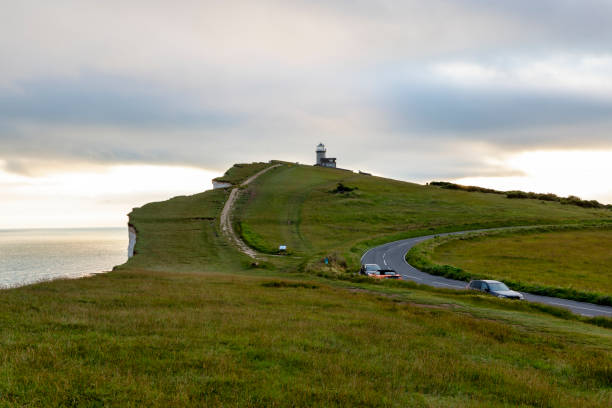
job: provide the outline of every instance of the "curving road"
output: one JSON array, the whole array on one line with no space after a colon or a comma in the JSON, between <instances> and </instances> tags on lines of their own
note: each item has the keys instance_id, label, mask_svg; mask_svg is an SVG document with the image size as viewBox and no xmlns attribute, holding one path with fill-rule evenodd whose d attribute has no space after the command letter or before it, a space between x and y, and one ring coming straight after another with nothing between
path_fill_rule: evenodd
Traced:
<instances>
[{"instance_id":1,"label":"curving road","mask_svg":"<svg viewBox=\"0 0 612 408\"><path fill-rule=\"evenodd\" d=\"M433 275L420 271L409 264L405 259L406 253L414 246L426 240L431 239L437 236L462 234L471 232L484 231L482 230L475 230L424 236L396 241L385 244L370 249L361 257L361 264L367 264L372 263L380 265L383 268L393 269L401 275L405 279L411 280L421 284L437 287L465 290L467 282L450 279L440 276ZM541 296L522 292L526 300L565 308L576 314L593 317L594 316L601 316L612 317L612 307L551 297Z\"/></svg>"}]
</instances>

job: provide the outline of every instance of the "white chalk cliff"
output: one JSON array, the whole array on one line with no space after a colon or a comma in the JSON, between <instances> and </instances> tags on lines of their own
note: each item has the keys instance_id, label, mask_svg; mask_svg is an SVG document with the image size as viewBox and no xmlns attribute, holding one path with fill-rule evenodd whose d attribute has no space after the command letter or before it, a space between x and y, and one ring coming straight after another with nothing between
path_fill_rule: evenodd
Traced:
<instances>
[{"instance_id":1,"label":"white chalk cliff","mask_svg":"<svg viewBox=\"0 0 612 408\"><path fill-rule=\"evenodd\" d=\"M137 236L136 230L133 226L128 224L129 243L128 244L128 259L134 256L134 250L136 242Z\"/></svg>"}]
</instances>

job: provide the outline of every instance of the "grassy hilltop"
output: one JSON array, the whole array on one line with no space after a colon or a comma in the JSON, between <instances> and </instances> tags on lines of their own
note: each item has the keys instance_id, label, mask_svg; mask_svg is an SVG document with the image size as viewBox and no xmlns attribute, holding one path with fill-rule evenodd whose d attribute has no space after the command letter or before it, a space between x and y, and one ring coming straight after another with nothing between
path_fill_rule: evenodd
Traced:
<instances>
[{"instance_id":1,"label":"grassy hilltop","mask_svg":"<svg viewBox=\"0 0 612 408\"><path fill-rule=\"evenodd\" d=\"M248 187L238 210L238 228L247 243L263 252L274 253L280 244L287 244L295 254L304 256L325 255L332 251L346 258L352 268L357 268L359 259L364 249L375 244L397 239L433 233L517 225L566 224L612 220L612 211L605 209L587 209L558 203L535 200L513 200L500 195L444 189L332 169L299 165L284 165L263 175ZM336 192L338 184L355 189L349 192Z\"/></svg>"},{"instance_id":2,"label":"grassy hilltop","mask_svg":"<svg viewBox=\"0 0 612 408\"><path fill-rule=\"evenodd\" d=\"M364 248L371 244L422 233L509 225L599 223L609 219L612 212L530 200L511 200L498 195L454 191L345 172L286 163L266 173L244 189L234 214L236 226L247 243L264 252L273 252L280 243L289 245L289 256L271 257L254 269L252 261L229 245L219 231L219 214L230 192L217 190L146 205L130 213L130 223L139 231L135 257L112 272L84 279L55 281L3 291L0 300L0 406L388 406L407 407L470 406L607 407L612 404L612 330L588 323L606 322L578 318L556 309L397 282L380 283L326 278L322 275L349 278ZM234 168L224 176L236 186L263 167L262 163ZM334 255L333 275L325 272L320 256ZM352 190L339 193L338 182Z\"/></svg>"}]
</instances>

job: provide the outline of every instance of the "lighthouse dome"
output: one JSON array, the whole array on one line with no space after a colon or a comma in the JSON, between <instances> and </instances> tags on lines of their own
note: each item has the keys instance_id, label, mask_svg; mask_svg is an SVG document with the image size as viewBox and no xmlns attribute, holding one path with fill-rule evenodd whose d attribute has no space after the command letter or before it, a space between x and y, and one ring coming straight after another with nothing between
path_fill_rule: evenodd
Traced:
<instances>
[{"instance_id":1,"label":"lighthouse dome","mask_svg":"<svg viewBox=\"0 0 612 408\"><path fill-rule=\"evenodd\" d=\"M323 143L320 143L317 147L317 152L325 152L326 150L326 149Z\"/></svg>"}]
</instances>

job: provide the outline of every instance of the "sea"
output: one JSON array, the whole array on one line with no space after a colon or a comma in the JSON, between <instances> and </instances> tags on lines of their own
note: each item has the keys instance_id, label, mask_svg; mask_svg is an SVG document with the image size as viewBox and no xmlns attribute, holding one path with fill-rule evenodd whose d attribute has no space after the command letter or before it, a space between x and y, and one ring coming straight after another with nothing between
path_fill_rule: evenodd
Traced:
<instances>
[{"instance_id":1,"label":"sea","mask_svg":"<svg viewBox=\"0 0 612 408\"><path fill-rule=\"evenodd\" d=\"M114 266L127 262L128 232L127 228L53 229L0 230L0 288L3 289L56 279L75 278L83 277L112 270Z\"/></svg>"}]
</instances>

